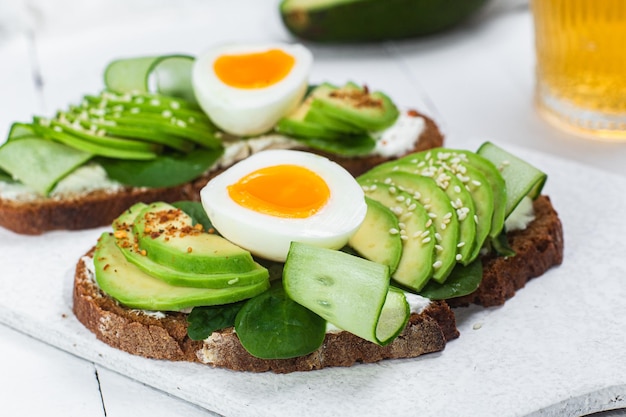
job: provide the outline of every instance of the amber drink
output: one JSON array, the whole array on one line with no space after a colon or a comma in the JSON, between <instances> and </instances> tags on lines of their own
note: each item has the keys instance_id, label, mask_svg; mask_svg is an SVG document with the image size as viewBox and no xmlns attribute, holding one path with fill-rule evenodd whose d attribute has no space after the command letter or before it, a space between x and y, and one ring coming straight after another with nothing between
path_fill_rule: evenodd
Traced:
<instances>
[{"instance_id":1,"label":"amber drink","mask_svg":"<svg viewBox=\"0 0 626 417\"><path fill-rule=\"evenodd\" d=\"M531 0L535 31L536 61L536 103L540 113L548 120L564 129L590 137L626 140L626 0Z\"/></svg>"}]
</instances>

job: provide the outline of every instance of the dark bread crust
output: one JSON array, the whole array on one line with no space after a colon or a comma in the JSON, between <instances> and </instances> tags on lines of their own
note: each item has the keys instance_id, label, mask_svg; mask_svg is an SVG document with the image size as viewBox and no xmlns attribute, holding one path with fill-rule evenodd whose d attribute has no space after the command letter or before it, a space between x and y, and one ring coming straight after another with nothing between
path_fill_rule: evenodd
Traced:
<instances>
[{"instance_id":1,"label":"dark bread crust","mask_svg":"<svg viewBox=\"0 0 626 417\"><path fill-rule=\"evenodd\" d=\"M403 333L384 348L345 332L328 334L323 344L316 352L299 358L278 360L264 360L253 357L242 346L232 328L213 333L208 343L191 340L187 335L186 314L173 312L159 318L123 307L102 292L93 281L82 259L76 266L73 296L73 311L80 322L95 334L97 338L113 347L133 354L156 359L199 362L240 371L260 372L271 371L278 373L312 370L336 366L350 366L356 362L376 362L383 359L412 357L443 350L447 341L459 336L453 313L444 301L432 302L421 314L412 314L409 323ZM84 256L93 256L93 250Z\"/></svg>"},{"instance_id":2,"label":"dark bread crust","mask_svg":"<svg viewBox=\"0 0 626 417\"><path fill-rule=\"evenodd\" d=\"M30 201L21 201L0 199L0 226L21 234L37 235L47 231L58 230L82 230L110 224L121 213L129 207L138 202L149 203L155 201L176 201L188 199L194 195L194 191L190 183L175 187L163 188L133 188L129 187L115 192L97 191L71 198L57 199L41 199Z\"/></svg>"},{"instance_id":3,"label":"dark bread crust","mask_svg":"<svg viewBox=\"0 0 626 417\"><path fill-rule=\"evenodd\" d=\"M534 207L536 218L526 229L512 232L507 235L510 246L517 254L512 257L497 257L491 254L483 259L483 278L480 286L474 293L447 301L453 307L466 306L470 304L478 304L486 307L502 305L509 299L531 279L540 276L552 267L562 264L564 245L562 224L548 196L541 196L534 201Z\"/></svg>"},{"instance_id":4,"label":"dark bread crust","mask_svg":"<svg viewBox=\"0 0 626 417\"><path fill-rule=\"evenodd\" d=\"M223 170L217 170L187 184L166 188L134 188L130 187L114 192L97 191L72 198L57 199L45 198L27 202L4 199L0 198L0 226L21 234L35 235L54 230L79 230L108 225L127 208L138 202L149 203L155 201L173 202L183 200L199 201L199 190L214 176ZM377 156L361 158L346 158L321 152L316 152L342 165L354 176L359 175L374 166L390 159ZM415 115L425 119L425 128L411 152L442 146L444 138L434 121L423 114L415 112Z\"/></svg>"}]
</instances>

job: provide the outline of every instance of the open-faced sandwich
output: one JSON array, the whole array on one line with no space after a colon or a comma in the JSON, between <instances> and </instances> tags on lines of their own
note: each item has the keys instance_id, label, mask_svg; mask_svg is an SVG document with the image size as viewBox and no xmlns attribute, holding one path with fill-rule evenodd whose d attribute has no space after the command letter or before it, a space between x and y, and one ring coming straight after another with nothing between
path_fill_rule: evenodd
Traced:
<instances>
[{"instance_id":1,"label":"open-faced sandwich","mask_svg":"<svg viewBox=\"0 0 626 417\"><path fill-rule=\"evenodd\" d=\"M108 64L104 75L105 92L85 96L81 103L58 112L53 117L34 117L30 123L14 123L4 144L0 148L0 225L18 233L35 234L57 229L75 230L107 225L124 210L136 202L197 200L201 189L210 178L235 162L264 149L302 149L325 155L357 175L380 163L408 153L443 145L443 136L431 118L410 109L399 110L385 95L355 84L310 86L307 81L312 59L310 52L300 45L234 45L216 48L197 58L178 55L119 59ZM328 118L328 112L341 116Z\"/></svg>"},{"instance_id":2,"label":"open-faced sandwich","mask_svg":"<svg viewBox=\"0 0 626 417\"><path fill-rule=\"evenodd\" d=\"M563 261L562 225L547 196L540 195L547 175L492 143L486 143L475 152L442 148L443 137L432 120L412 109L401 110L384 94L350 82L337 86L327 83L310 86L307 78L312 56L301 46L276 45L248 47L230 45L197 57L175 56L121 59L110 64L105 73L106 91L52 117L14 124L0 152L0 224L19 233L113 225L76 264L73 298L75 316L101 340L113 347L148 358L194 361L235 370L289 372L416 356L444 349L447 342L459 336L451 305L501 305L528 281Z\"/></svg>"},{"instance_id":3,"label":"open-faced sandwich","mask_svg":"<svg viewBox=\"0 0 626 417\"><path fill-rule=\"evenodd\" d=\"M241 371L286 373L395 358L409 358L444 349L446 342L459 336L450 304L501 305L529 280L562 261L562 225L548 197L539 195L547 176L494 144L486 143L476 152L437 148L416 153L377 166L355 178L337 164L319 155L293 150L266 150L243 160L209 181L201 191L201 203L138 203L124 212L77 264L74 287L74 311L79 320L101 340L114 347L149 358L194 361Z\"/></svg>"}]
</instances>

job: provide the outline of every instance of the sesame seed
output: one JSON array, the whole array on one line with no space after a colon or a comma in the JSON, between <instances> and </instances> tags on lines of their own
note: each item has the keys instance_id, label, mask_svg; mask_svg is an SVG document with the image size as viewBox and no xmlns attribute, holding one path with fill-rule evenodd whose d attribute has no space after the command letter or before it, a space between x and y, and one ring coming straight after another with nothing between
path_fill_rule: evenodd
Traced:
<instances>
[{"instance_id":1,"label":"sesame seed","mask_svg":"<svg viewBox=\"0 0 626 417\"><path fill-rule=\"evenodd\" d=\"M431 239L430 237L427 237L422 239L422 243L428 243L432 240Z\"/></svg>"},{"instance_id":2,"label":"sesame seed","mask_svg":"<svg viewBox=\"0 0 626 417\"><path fill-rule=\"evenodd\" d=\"M437 218L437 214L435 213L431 213L433 212L429 213L428 212L428 216L431 218Z\"/></svg>"},{"instance_id":3,"label":"sesame seed","mask_svg":"<svg viewBox=\"0 0 626 417\"><path fill-rule=\"evenodd\" d=\"M407 209L409 211L414 211L416 209L417 205L414 203L410 205L409 206Z\"/></svg>"},{"instance_id":4,"label":"sesame seed","mask_svg":"<svg viewBox=\"0 0 626 417\"><path fill-rule=\"evenodd\" d=\"M439 251L443 251L443 247L440 245L435 245L436 250Z\"/></svg>"},{"instance_id":5,"label":"sesame seed","mask_svg":"<svg viewBox=\"0 0 626 417\"><path fill-rule=\"evenodd\" d=\"M436 270L437 269L441 267L443 263L441 263L443 262L439 260L435 262L434 261L433 266Z\"/></svg>"},{"instance_id":6,"label":"sesame seed","mask_svg":"<svg viewBox=\"0 0 626 417\"><path fill-rule=\"evenodd\" d=\"M457 244L457 248L461 248L466 245L465 244L465 243L466 242L462 241Z\"/></svg>"},{"instance_id":7,"label":"sesame seed","mask_svg":"<svg viewBox=\"0 0 626 417\"><path fill-rule=\"evenodd\" d=\"M392 235L397 235L399 232L399 230L395 228L391 228L390 230L389 228L389 233Z\"/></svg>"},{"instance_id":8,"label":"sesame seed","mask_svg":"<svg viewBox=\"0 0 626 417\"><path fill-rule=\"evenodd\" d=\"M461 254L457 254L455 258L456 258L456 261L458 261L462 260L462 256Z\"/></svg>"},{"instance_id":9,"label":"sesame seed","mask_svg":"<svg viewBox=\"0 0 626 417\"><path fill-rule=\"evenodd\" d=\"M405 240L404 241L408 240L408 237L406 235L402 235L400 236L401 240Z\"/></svg>"},{"instance_id":10,"label":"sesame seed","mask_svg":"<svg viewBox=\"0 0 626 417\"><path fill-rule=\"evenodd\" d=\"M476 186L480 186L483 184L480 181L476 180L472 180L472 184L474 184Z\"/></svg>"},{"instance_id":11,"label":"sesame seed","mask_svg":"<svg viewBox=\"0 0 626 417\"><path fill-rule=\"evenodd\" d=\"M403 202L405 200L405 196L401 195L400 195L396 197L396 201L401 202Z\"/></svg>"},{"instance_id":12,"label":"sesame seed","mask_svg":"<svg viewBox=\"0 0 626 417\"><path fill-rule=\"evenodd\" d=\"M430 231L427 230L427 231L422 232L420 236L420 237L424 238L429 236L430 235Z\"/></svg>"},{"instance_id":13,"label":"sesame seed","mask_svg":"<svg viewBox=\"0 0 626 417\"><path fill-rule=\"evenodd\" d=\"M438 233L435 233L435 237L437 241L441 241L442 240L442 236Z\"/></svg>"},{"instance_id":14,"label":"sesame seed","mask_svg":"<svg viewBox=\"0 0 626 417\"><path fill-rule=\"evenodd\" d=\"M432 219L428 219L428 220L425 225L426 228L427 226L427 228L431 226L433 224Z\"/></svg>"}]
</instances>

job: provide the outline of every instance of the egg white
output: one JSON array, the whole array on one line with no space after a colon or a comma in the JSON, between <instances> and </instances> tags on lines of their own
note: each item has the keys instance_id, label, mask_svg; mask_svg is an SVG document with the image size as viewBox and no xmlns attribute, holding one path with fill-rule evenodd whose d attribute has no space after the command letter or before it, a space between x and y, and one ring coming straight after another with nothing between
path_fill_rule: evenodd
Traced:
<instances>
[{"instance_id":1,"label":"egg white","mask_svg":"<svg viewBox=\"0 0 626 417\"><path fill-rule=\"evenodd\" d=\"M364 199L364 193L354 178L342 167L324 157L305 152L292 150L267 150L256 154L236 164L209 182L201 191L200 195L203 206L213 225L225 238L262 258L281 262L285 261L291 241L296 241L332 249L339 249L345 245L364 220L367 209ZM309 218L282 218L257 212L239 205L230 198L226 187L235 183L248 174L261 168L282 164L299 165L314 172L324 180L330 189L330 198L323 208Z\"/></svg>"},{"instance_id":2,"label":"egg white","mask_svg":"<svg viewBox=\"0 0 626 417\"><path fill-rule=\"evenodd\" d=\"M196 58L192 72L192 82L196 99L202 108L218 127L231 134L241 136L257 135L269 131L280 118L294 110L303 98L308 86L308 77L313 59L311 52L302 45L276 44L257 45L250 44L226 45L214 48ZM271 49L279 49L295 57L295 63L288 75L280 81L268 87L256 89L239 89L226 84L214 73L213 66L216 59L223 55L233 55L263 52Z\"/></svg>"}]
</instances>

